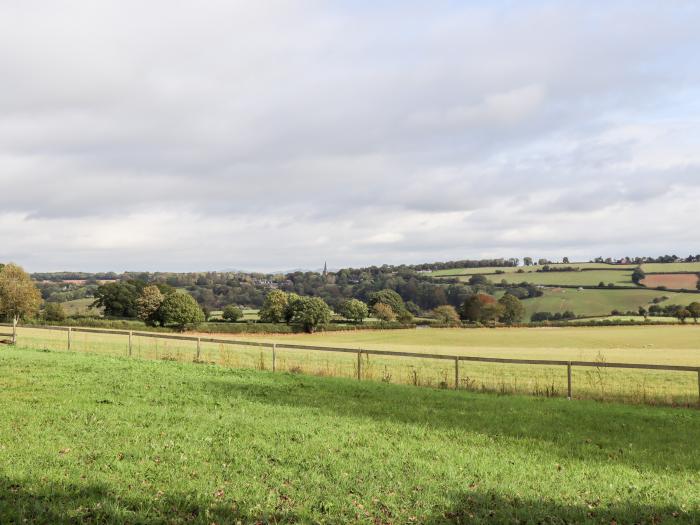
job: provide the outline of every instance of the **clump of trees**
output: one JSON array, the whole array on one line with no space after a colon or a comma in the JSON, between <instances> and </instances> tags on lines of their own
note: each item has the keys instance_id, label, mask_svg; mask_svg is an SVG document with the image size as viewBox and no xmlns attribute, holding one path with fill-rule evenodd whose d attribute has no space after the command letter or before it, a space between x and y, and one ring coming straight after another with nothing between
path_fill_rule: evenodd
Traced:
<instances>
[{"instance_id":1,"label":"clump of trees","mask_svg":"<svg viewBox=\"0 0 700 525\"><path fill-rule=\"evenodd\" d=\"M636 267L632 274L632 280L636 285L640 285L642 280L643 281L646 277L645 273L642 269L641 267Z\"/></svg>"},{"instance_id":2,"label":"clump of trees","mask_svg":"<svg viewBox=\"0 0 700 525\"><path fill-rule=\"evenodd\" d=\"M52 322L60 322L64 321L67 317L66 313L63 307L60 303L55 303L46 303L42 313L42 316L45 321Z\"/></svg>"},{"instance_id":3,"label":"clump of trees","mask_svg":"<svg viewBox=\"0 0 700 525\"><path fill-rule=\"evenodd\" d=\"M461 314L462 318L470 322L488 323L500 321L507 324L512 324L520 322L524 316L525 310L519 298L507 292L498 300L494 297L490 295L482 293L478 293L472 295L466 299L462 307Z\"/></svg>"},{"instance_id":4,"label":"clump of trees","mask_svg":"<svg viewBox=\"0 0 700 525\"><path fill-rule=\"evenodd\" d=\"M18 265L11 263L3 266L0 272L0 316L11 321L13 326L12 343L16 344L17 337L16 332L18 322L22 319L34 316L38 311L41 304L41 294L29 275Z\"/></svg>"},{"instance_id":5,"label":"clump of trees","mask_svg":"<svg viewBox=\"0 0 700 525\"><path fill-rule=\"evenodd\" d=\"M377 318L384 321L392 321L397 320L402 323L410 323L413 319L413 315L407 308L401 296L393 290L389 289L385 289L369 294L368 304ZM389 307L390 313L383 306Z\"/></svg>"},{"instance_id":6,"label":"clump of trees","mask_svg":"<svg viewBox=\"0 0 700 525\"><path fill-rule=\"evenodd\" d=\"M289 324L300 324L306 332L312 333L318 328L329 323L332 316L332 311L326 302L317 297L302 297L293 293L286 293L279 290L273 290L266 297L259 314L261 322L278 323L285 322Z\"/></svg>"},{"instance_id":7,"label":"clump of trees","mask_svg":"<svg viewBox=\"0 0 700 525\"><path fill-rule=\"evenodd\" d=\"M567 310L568 311L554 313L548 312L536 312L532 314L531 318L531 322L558 321L566 321L571 320L577 318L573 311Z\"/></svg>"}]
</instances>

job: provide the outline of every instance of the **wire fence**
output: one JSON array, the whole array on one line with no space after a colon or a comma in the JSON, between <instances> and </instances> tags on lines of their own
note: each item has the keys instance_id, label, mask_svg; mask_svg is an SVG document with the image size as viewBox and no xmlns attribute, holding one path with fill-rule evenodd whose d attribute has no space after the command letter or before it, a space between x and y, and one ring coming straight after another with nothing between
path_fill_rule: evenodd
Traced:
<instances>
[{"instance_id":1,"label":"wire fence","mask_svg":"<svg viewBox=\"0 0 700 525\"><path fill-rule=\"evenodd\" d=\"M19 327L18 346L61 351L87 352L110 356L124 356L141 359L179 361L213 364L230 367L352 378L439 388L510 394L524 394L548 397L562 397L685 406L700 406L700 367L675 365L607 362L602 359L595 361L577 361L504 358L289 344L149 332L50 326Z\"/></svg>"}]
</instances>

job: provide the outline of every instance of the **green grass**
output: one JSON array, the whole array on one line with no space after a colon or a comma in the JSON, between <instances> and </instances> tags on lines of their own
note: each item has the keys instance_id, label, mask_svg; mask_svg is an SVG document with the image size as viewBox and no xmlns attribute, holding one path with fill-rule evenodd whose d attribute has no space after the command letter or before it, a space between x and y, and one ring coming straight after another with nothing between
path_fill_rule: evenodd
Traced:
<instances>
[{"instance_id":1,"label":"green grass","mask_svg":"<svg viewBox=\"0 0 700 525\"><path fill-rule=\"evenodd\" d=\"M692 302L700 300L700 295L638 288L627 290L586 289L582 290L572 289L546 289L541 297L523 300L526 311L526 320L535 312L563 312L567 310L573 311L576 315L589 316L600 316L609 315L614 309L622 312L635 311L641 306L648 307L653 299L664 296L669 299L659 304L674 304L687 305Z\"/></svg>"},{"instance_id":2,"label":"green grass","mask_svg":"<svg viewBox=\"0 0 700 525\"><path fill-rule=\"evenodd\" d=\"M647 273L652 273L656 272L660 273L677 272L700 272L700 262L694 262L692 263L651 263L642 265L642 269Z\"/></svg>"},{"instance_id":3,"label":"green grass","mask_svg":"<svg viewBox=\"0 0 700 525\"><path fill-rule=\"evenodd\" d=\"M229 369L211 366L5 349L0 352L0 466L0 523L431 523L697 523L700 519L700 455L696 454L700 411L653 408L442 391L376 383Z\"/></svg>"},{"instance_id":4,"label":"green grass","mask_svg":"<svg viewBox=\"0 0 700 525\"><path fill-rule=\"evenodd\" d=\"M435 277L444 276L486 274L493 274L498 271L502 271L506 273L517 273L521 270L525 273L535 273L541 266L520 266L516 267L493 267L471 268L457 268L431 271L429 275ZM582 269L595 270L626 269L632 270L637 266L633 265L614 265L602 263L587 263L558 264L550 264L550 268L566 267L570 267Z\"/></svg>"},{"instance_id":5,"label":"green grass","mask_svg":"<svg viewBox=\"0 0 700 525\"><path fill-rule=\"evenodd\" d=\"M255 342L261 341L356 349L370 349L436 354L569 361L616 362L700 366L700 352L697 345L700 334L700 325L683 326L590 327L550 328L379 330L277 335L222 334L218 337ZM574 393L575 397L654 404L694 405L698 396L697 373L573 367ZM491 392L559 396L566 395L566 367L555 366L479 363L461 363L459 389ZM434 387L455 387L454 362L447 360L363 355L361 376L367 380ZM296 371L318 376L357 377L357 354L277 348L276 369L282 371ZM226 345L219 343L201 343L200 361L232 368L250 368L269 371L272 367L272 349L245 345ZM191 362L196 358L196 342L167 340L133 336L132 357L148 359ZM127 335L73 333L72 351L112 356L126 356L128 351ZM67 333L21 327L18 344L27 347L66 351Z\"/></svg>"},{"instance_id":6,"label":"green grass","mask_svg":"<svg viewBox=\"0 0 700 525\"><path fill-rule=\"evenodd\" d=\"M90 305L94 302L95 298L83 298L60 303L64 309L65 313L68 315L100 315L103 309L99 308L90 308Z\"/></svg>"}]
</instances>

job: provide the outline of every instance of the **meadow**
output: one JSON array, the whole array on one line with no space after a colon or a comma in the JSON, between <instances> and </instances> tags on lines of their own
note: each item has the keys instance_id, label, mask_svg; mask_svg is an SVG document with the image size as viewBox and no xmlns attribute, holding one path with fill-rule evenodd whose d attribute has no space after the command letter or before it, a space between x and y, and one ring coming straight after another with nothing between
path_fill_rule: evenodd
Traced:
<instances>
[{"instance_id":1,"label":"meadow","mask_svg":"<svg viewBox=\"0 0 700 525\"><path fill-rule=\"evenodd\" d=\"M589 286L598 286L602 281L606 286L609 282L616 286L637 287L632 281L632 270L596 270L591 271L550 272L532 272L524 274L518 273L510 273L495 275L488 275L487 278L494 283L500 283L504 281L508 283L517 283L526 282L538 285ZM467 282L470 276L460 277L461 281Z\"/></svg>"},{"instance_id":2,"label":"meadow","mask_svg":"<svg viewBox=\"0 0 700 525\"><path fill-rule=\"evenodd\" d=\"M253 346L258 342L446 355L544 360L641 363L700 367L700 352L697 343L700 333L700 325L680 326L582 327L552 328L448 329L374 330L281 335L219 334L217 338L250 341L251 345L231 345L202 341L198 358L195 342L152 338L135 335L132 342L132 354L134 358L207 363L232 368L272 370L272 349ZM695 406L698 402L698 380L696 372L680 372L616 369L600 367L573 367L574 398L583 399L616 400L637 403ZM458 388L465 390L554 397L567 395L566 367L556 366L461 362ZM362 380L442 388L455 388L455 366L453 360L363 355L360 362ZM357 378L357 354L277 348L275 370L299 372L312 375ZM73 333L71 351L113 356L126 356L129 351L127 335ZM67 347L67 333L29 328L20 328L19 346L64 351Z\"/></svg>"},{"instance_id":3,"label":"meadow","mask_svg":"<svg viewBox=\"0 0 700 525\"><path fill-rule=\"evenodd\" d=\"M488 274L496 274L497 272L512 273L535 273L542 267L536 264L532 266L500 267L459 268L436 270L428 274L435 277L444 276ZM578 262L574 262L569 264L557 263L547 265L554 269L561 268L574 268L584 270L612 270L616 269L621 270L634 270L637 265L623 265L600 263Z\"/></svg>"},{"instance_id":4,"label":"meadow","mask_svg":"<svg viewBox=\"0 0 700 525\"><path fill-rule=\"evenodd\" d=\"M0 465L0 523L104 524L119 523L219 524L228 523L480 523L590 523L691 524L700 521L700 456L696 453L700 424L700 411L422 389L398 385L170 362L4 348L0 353Z\"/></svg>"},{"instance_id":5,"label":"meadow","mask_svg":"<svg viewBox=\"0 0 700 525\"><path fill-rule=\"evenodd\" d=\"M650 263L642 265L643 271L647 273L662 272L700 272L700 262L694 262L688 263L683 262L679 263Z\"/></svg>"},{"instance_id":6,"label":"meadow","mask_svg":"<svg viewBox=\"0 0 700 525\"><path fill-rule=\"evenodd\" d=\"M580 316L594 316L609 315L614 309L622 312L637 311L640 306L648 308L655 298L667 297L660 305L672 304L687 305L695 301L700 301L700 295L696 294L683 293L635 288L628 290L587 289L582 290L562 288L551 288L544 290L543 296L524 300L522 303L526 310L525 318L529 319L534 312L550 312L555 313L569 310Z\"/></svg>"}]
</instances>

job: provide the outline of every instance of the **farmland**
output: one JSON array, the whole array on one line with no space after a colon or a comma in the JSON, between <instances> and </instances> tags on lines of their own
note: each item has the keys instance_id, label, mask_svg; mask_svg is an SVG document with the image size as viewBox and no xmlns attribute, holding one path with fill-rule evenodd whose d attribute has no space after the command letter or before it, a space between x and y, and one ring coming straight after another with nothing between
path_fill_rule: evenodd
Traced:
<instances>
[{"instance_id":1,"label":"farmland","mask_svg":"<svg viewBox=\"0 0 700 525\"><path fill-rule=\"evenodd\" d=\"M290 523L294 522L457 523L546 523L554 515L561 523L696 523L700 518L700 487L697 482L700 456L694 454L700 429L700 412L694 411L442 391L343 379L312 377L169 362L152 362L100 356L4 349L0 354L0 402L4 408L0 424L0 452L4 469L0 478L0 523Z\"/></svg>"},{"instance_id":2,"label":"farmland","mask_svg":"<svg viewBox=\"0 0 700 525\"><path fill-rule=\"evenodd\" d=\"M655 298L668 297L662 304L672 304L687 305L692 302L700 300L700 294L687 294L638 288L627 290L586 289L582 290L559 288L545 289L542 296L523 301L527 319L532 313L540 311L555 312L574 311L577 315L588 316L595 316L609 314L613 310L618 310L622 312L635 311L641 306L647 307Z\"/></svg>"},{"instance_id":3,"label":"farmland","mask_svg":"<svg viewBox=\"0 0 700 525\"><path fill-rule=\"evenodd\" d=\"M646 273L667 272L700 272L700 262L680 262L676 263L651 263L643 264L642 268Z\"/></svg>"},{"instance_id":4,"label":"farmland","mask_svg":"<svg viewBox=\"0 0 700 525\"><path fill-rule=\"evenodd\" d=\"M485 274L496 274L497 272L512 273L534 273L542 267L538 266L510 266L508 267L490 267L460 268L437 270L430 272L430 275L435 277L444 276ZM561 263L548 265L551 269L568 268L573 268L581 270L609 270L613 269L626 270L632 270L637 266L633 265L624 265L601 263L575 262L576 263L565 264Z\"/></svg>"},{"instance_id":5,"label":"farmland","mask_svg":"<svg viewBox=\"0 0 700 525\"><path fill-rule=\"evenodd\" d=\"M523 274L519 273L510 273L486 276L493 282L498 283L502 281L509 283L517 283L526 282L537 285L558 286L596 286L602 282L606 285L610 283L614 284L615 286L636 287L632 281L632 270L597 270L595 271L540 272L531 272ZM465 282L469 280L469 276L459 278Z\"/></svg>"},{"instance_id":6,"label":"farmland","mask_svg":"<svg viewBox=\"0 0 700 525\"><path fill-rule=\"evenodd\" d=\"M229 338L242 340L382 350L437 354L527 359L574 360L700 366L700 351L697 347L700 325L683 326L652 326L581 328L448 329L400 330L320 333L312 335L244 336L240 334ZM695 404L698 399L696 373L680 373L660 371L600 370L579 368L574 370L575 397L671 404ZM549 395L564 395L566 388L565 370L560 367L535 365L508 365L488 363L470 363L463 366L460 388L507 393L523 393L541 395L546 388ZM429 386L454 386L454 364L449 360L384 357L365 357L362 364L362 379ZM356 354L321 352L293 349L277 350L277 370L293 370L316 375L357 377ZM201 345L201 361L236 368L272 369L271 350L252 346L231 346L206 342ZM133 357L192 362L196 355L194 342L147 338L134 336ZM72 351L115 356L127 356L127 338L123 335L75 333L72 340ZM66 350L66 333L27 328L21 328L19 342L21 347Z\"/></svg>"},{"instance_id":7,"label":"farmland","mask_svg":"<svg viewBox=\"0 0 700 525\"><path fill-rule=\"evenodd\" d=\"M696 274L678 273L680 274L648 274L645 279L640 283L649 288L664 287L671 289L682 289L695 290L698 283L698 275Z\"/></svg>"}]
</instances>

